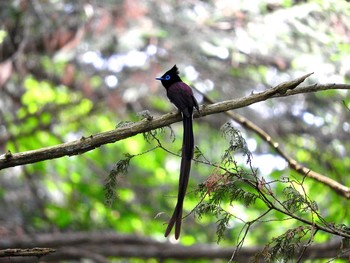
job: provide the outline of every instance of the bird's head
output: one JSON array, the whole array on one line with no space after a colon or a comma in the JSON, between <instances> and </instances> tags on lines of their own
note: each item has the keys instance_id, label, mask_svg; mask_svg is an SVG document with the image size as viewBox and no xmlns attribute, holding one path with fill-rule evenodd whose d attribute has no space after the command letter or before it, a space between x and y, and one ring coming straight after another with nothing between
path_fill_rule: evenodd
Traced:
<instances>
[{"instance_id":1,"label":"bird's head","mask_svg":"<svg viewBox=\"0 0 350 263\"><path fill-rule=\"evenodd\" d=\"M163 74L165 75L156 78L156 79L161 81L162 85L166 88L167 88L174 83L181 81L180 76L179 78L179 73L178 69L176 65L174 65L170 70Z\"/></svg>"}]
</instances>

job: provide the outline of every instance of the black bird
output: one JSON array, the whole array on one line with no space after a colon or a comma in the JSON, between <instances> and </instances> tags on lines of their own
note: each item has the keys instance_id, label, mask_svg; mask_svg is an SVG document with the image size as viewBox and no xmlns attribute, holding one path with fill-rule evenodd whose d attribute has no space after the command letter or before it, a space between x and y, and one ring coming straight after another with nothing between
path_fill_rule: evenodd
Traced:
<instances>
[{"instance_id":1,"label":"black bird","mask_svg":"<svg viewBox=\"0 0 350 263\"><path fill-rule=\"evenodd\" d=\"M175 224L175 238L178 239L180 234L182 217L183 203L185 196L188 183L191 165L191 159L193 158L194 146L194 140L192 123L193 115L193 108L196 108L199 113L199 107L191 88L180 79L178 69L175 65L161 77L155 78L161 81L167 92L167 96L172 103L178 108L182 115L183 121L183 134L182 155L179 180L178 197L176 206L165 233L165 237L167 237Z\"/></svg>"}]
</instances>

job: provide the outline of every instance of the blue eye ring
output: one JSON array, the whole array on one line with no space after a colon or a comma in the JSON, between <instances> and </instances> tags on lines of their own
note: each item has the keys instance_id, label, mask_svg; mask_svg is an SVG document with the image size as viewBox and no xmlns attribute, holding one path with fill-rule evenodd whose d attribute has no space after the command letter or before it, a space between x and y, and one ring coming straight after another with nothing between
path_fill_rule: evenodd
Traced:
<instances>
[{"instance_id":1,"label":"blue eye ring","mask_svg":"<svg viewBox=\"0 0 350 263\"><path fill-rule=\"evenodd\" d=\"M170 80L171 76L170 78L170 75L166 75L165 78L165 80Z\"/></svg>"}]
</instances>

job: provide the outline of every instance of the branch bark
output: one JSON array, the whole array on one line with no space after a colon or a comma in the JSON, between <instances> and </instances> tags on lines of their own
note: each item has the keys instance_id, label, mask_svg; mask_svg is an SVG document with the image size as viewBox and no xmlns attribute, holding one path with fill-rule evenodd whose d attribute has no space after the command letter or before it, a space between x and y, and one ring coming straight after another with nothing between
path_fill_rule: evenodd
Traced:
<instances>
[{"instance_id":1,"label":"branch bark","mask_svg":"<svg viewBox=\"0 0 350 263\"><path fill-rule=\"evenodd\" d=\"M111 232L75 232L73 233L58 233L44 234L33 236L23 236L15 238L2 238L0 241L0 249L4 249L8 247L20 247L18 248L43 246L50 247L56 250L56 252L41 258L45 261L68 260L87 258L93 259L96 262L108 262L107 257L132 258L154 258L162 260L171 258L180 260L187 259L221 259L230 260L235 247L220 247L216 245L200 244L202 245L185 246L163 242L155 241L154 239L128 235L122 235ZM341 239L336 239L330 242L308 246L303 255L303 260L310 259L320 259L338 257L341 252ZM264 249L264 247L242 247L233 259L238 262L249 262L256 254ZM340 256L343 257L350 256L348 251ZM15 258L11 258L11 262L18 262ZM20 262L26 262L22 257Z\"/></svg>"},{"instance_id":2,"label":"branch bark","mask_svg":"<svg viewBox=\"0 0 350 263\"><path fill-rule=\"evenodd\" d=\"M109 131L100 133L79 139L74 141L30 151L15 153L8 152L0 156L0 170L6 168L58 158L65 156L71 156L81 154L85 152L90 151L105 144L111 143L128 138L137 134L164 127L181 120L181 115L177 112L172 112L150 120L144 119L135 123ZM251 105L251 104L266 100L273 97L281 97L310 92L314 92L329 89L350 89L350 85L339 85L335 84L306 86L302 88L295 88L301 83L313 73L311 73L291 81L283 83L277 86L260 93L250 95L239 99L229 100L209 105L202 105L200 108L201 116L204 116L219 113ZM198 118L198 112L193 117Z\"/></svg>"}]
</instances>

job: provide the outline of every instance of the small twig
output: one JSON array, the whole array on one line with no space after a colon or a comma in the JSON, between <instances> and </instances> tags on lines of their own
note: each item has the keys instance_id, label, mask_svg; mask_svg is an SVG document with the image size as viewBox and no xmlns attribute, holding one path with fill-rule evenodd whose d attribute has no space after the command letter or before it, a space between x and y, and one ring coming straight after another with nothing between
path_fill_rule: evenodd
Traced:
<instances>
[{"instance_id":1,"label":"small twig","mask_svg":"<svg viewBox=\"0 0 350 263\"><path fill-rule=\"evenodd\" d=\"M309 240L303 247L298 258L297 263L302 262L304 254L305 254L307 248L310 247L311 244L314 239L315 236L318 231L318 230L317 228L314 232L313 230L312 232L313 228L311 228L311 232Z\"/></svg>"},{"instance_id":2,"label":"small twig","mask_svg":"<svg viewBox=\"0 0 350 263\"><path fill-rule=\"evenodd\" d=\"M57 250L50 248L32 248L30 249L8 249L0 250L0 257L33 257L33 256L37 257L41 257L55 252Z\"/></svg>"},{"instance_id":3,"label":"small twig","mask_svg":"<svg viewBox=\"0 0 350 263\"><path fill-rule=\"evenodd\" d=\"M242 238L241 239L234 250L234 251L229 261L229 262L233 262L235 256L238 251L243 247L244 241L247 235L250 228L254 223L258 221L266 215L273 209L269 208L268 210L253 220L249 222L246 222L247 227ZM242 228L238 236L240 236L244 228Z\"/></svg>"}]
</instances>

